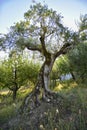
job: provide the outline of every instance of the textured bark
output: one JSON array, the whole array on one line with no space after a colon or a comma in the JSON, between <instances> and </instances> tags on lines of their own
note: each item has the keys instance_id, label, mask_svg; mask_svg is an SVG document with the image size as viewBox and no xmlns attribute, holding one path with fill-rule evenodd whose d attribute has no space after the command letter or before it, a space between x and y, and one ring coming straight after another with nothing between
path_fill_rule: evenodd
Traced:
<instances>
[{"instance_id":1,"label":"textured bark","mask_svg":"<svg viewBox=\"0 0 87 130\"><path fill-rule=\"evenodd\" d=\"M46 52L45 61L41 68L40 72L38 76L37 83L35 87L35 93L34 93L36 98L34 99L36 99L36 103L40 102L39 101L39 98L38 98L41 93L42 93L42 98L46 99L46 95L48 94L52 94L53 92L49 89L50 81L50 74L55 60L55 56L51 54L47 53Z\"/></svg>"},{"instance_id":2,"label":"textured bark","mask_svg":"<svg viewBox=\"0 0 87 130\"><path fill-rule=\"evenodd\" d=\"M56 58L52 55L50 55L50 57L45 59L45 62L43 64L41 68L38 76L36 85L32 93L30 94L25 98L23 103L21 107L21 111L24 112L26 108L27 109L32 109L39 105L40 105L40 101L43 100L47 101L48 103L49 99L49 96L51 99L51 97L54 93L49 89L50 81L50 75L55 59Z\"/></svg>"}]
</instances>

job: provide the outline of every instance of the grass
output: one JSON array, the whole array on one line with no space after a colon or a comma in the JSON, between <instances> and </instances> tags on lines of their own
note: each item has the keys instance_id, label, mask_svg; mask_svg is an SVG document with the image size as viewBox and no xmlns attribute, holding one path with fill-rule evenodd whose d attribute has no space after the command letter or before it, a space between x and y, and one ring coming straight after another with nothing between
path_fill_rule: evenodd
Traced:
<instances>
[{"instance_id":1,"label":"grass","mask_svg":"<svg viewBox=\"0 0 87 130\"><path fill-rule=\"evenodd\" d=\"M1 90L0 93L0 124L3 124L10 120L12 117L16 116L18 110L23 101L25 96L31 91L32 91L32 88L21 88L17 95L17 100L16 98L15 102L13 102L12 95L12 93L10 91L6 90Z\"/></svg>"},{"instance_id":2,"label":"grass","mask_svg":"<svg viewBox=\"0 0 87 130\"><path fill-rule=\"evenodd\" d=\"M63 82L54 88L54 91L58 91L58 89L60 93L67 99L67 103L63 106L66 107L64 106L68 106L67 112L69 109L71 112L71 114L68 120L68 123L66 120L62 120L62 122L60 118L59 127L60 125L59 130L84 130L86 130L87 128L87 85L85 84L77 84L76 82L70 81L67 81Z\"/></svg>"},{"instance_id":3,"label":"grass","mask_svg":"<svg viewBox=\"0 0 87 130\"><path fill-rule=\"evenodd\" d=\"M56 114L53 114L57 112L55 110L48 113L48 118L47 125L44 125L41 123L42 128L39 130L43 129L41 130L87 130L87 85L85 84L77 84L76 82L72 81L63 81L65 82L61 82L57 84L53 91L58 91L62 96L63 94L63 98L64 96L67 102L63 103L63 109L67 110L66 111L66 113L61 112L61 109L60 111L58 110L57 114L58 120L55 120ZM55 109L55 108L56 107L52 108Z\"/></svg>"},{"instance_id":4,"label":"grass","mask_svg":"<svg viewBox=\"0 0 87 130\"><path fill-rule=\"evenodd\" d=\"M64 112L54 107L51 110L51 111L44 112L45 116L45 120L41 122L38 128L38 130L78 130L86 130L87 128L87 88L86 84L77 84L76 82L70 81L66 81L58 84L57 85L54 89L54 91L58 91L66 100L68 102L66 102L62 104ZM0 94L0 124L4 124L5 123L13 117L16 116L17 111L22 103L23 100L26 95L31 91L32 91L32 87L31 89L27 88L23 88L18 92L17 99L14 103L12 100L12 96L11 93L4 91L6 92L1 91ZM22 128L19 129L23 130Z\"/></svg>"}]
</instances>

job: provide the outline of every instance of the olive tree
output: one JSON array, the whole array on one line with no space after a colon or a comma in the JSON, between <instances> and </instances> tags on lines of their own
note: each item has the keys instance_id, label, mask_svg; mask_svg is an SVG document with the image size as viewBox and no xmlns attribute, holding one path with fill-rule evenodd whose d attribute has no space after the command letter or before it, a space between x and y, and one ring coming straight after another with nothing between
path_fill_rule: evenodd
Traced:
<instances>
[{"instance_id":1,"label":"olive tree","mask_svg":"<svg viewBox=\"0 0 87 130\"><path fill-rule=\"evenodd\" d=\"M57 57L58 57L63 54L66 54L69 50L73 48L73 46L77 44L78 42L78 37L76 33L63 26L62 21L62 16L55 11L51 9L49 9L47 5L43 5L40 3L35 3L34 5L30 6L30 8L24 15L24 21L21 21L15 24L15 26L12 26L11 29L10 33L7 35L7 39L9 39L9 42L6 42L6 44L9 43L9 45L14 45L21 48L22 49L26 48L29 50L36 51L41 54L44 58L42 66L38 75L37 80L35 87L35 89L31 95L33 100L36 105L39 104L39 96L42 92L42 95L43 99L47 99L47 96L50 95L50 97L55 94L49 89L50 78L50 74L54 63ZM25 102L25 104L27 104L29 99L30 94L26 99Z\"/></svg>"},{"instance_id":2,"label":"olive tree","mask_svg":"<svg viewBox=\"0 0 87 130\"><path fill-rule=\"evenodd\" d=\"M79 44L73 51L72 50L68 56L69 60L69 63L72 67L75 74L76 79L79 79L83 82L87 80L87 60L86 62L87 56L87 43L83 43Z\"/></svg>"}]
</instances>

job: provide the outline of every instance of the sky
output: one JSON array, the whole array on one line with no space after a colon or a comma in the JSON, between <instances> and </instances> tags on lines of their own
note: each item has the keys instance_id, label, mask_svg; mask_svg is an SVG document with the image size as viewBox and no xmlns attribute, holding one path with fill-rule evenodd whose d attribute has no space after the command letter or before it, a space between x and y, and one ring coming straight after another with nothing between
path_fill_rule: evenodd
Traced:
<instances>
[{"instance_id":1,"label":"sky","mask_svg":"<svg viewBox=\"0 0 87 130\"><path fill-rule=\"evenodd\" d=\"M71 29L76 31L77 29L77 24L79 20L81 14L87 14L87 0L35 0L37 2L41 2L43 4L47 4L49 8L53 8L52 9L57 11L59 14L60 12L63 17L64 17L63 20L64 25L65 25ZM19 21L24 19L24 13L27 12L30 6L34 0L4 0L0 0L0 33L6 34L9 30L10 26L13 26L16 22L20 22ZM0 52L0 57L2 56L3 58L4 52Z\"/></svg>"},{"instance_id":2,"label":"sky","mask_svg":"<svg viewBox=\"0 0 87 130\"><path fill-rule=\"evenodd\" d=\"M62 13L60 14L64 17L63 20L64 24L68 27L74 30L77 30L77 20L78 22L81 14L86 14L87 12L87 0L36 0L36 2L41 2L47 4L49 8L51 8L55 10L59 13ZM25 12L27 12L30 6L34 0L0 0L0 33L7 33L9 30L10 26L14 25L14 23L19 22L21 19L22 21L24 17L23 17Z\"/></svg>"}]
</instances>

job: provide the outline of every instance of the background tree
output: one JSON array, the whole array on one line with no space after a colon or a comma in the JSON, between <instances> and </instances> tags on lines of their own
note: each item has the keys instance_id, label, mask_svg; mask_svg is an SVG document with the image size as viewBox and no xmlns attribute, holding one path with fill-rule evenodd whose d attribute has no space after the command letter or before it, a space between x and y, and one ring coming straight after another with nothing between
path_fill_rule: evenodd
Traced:
<instances>
[{"instance_id":1,"label":"background tree","mask_svg":"<svg viewBox=\"0 0 87 130\"><path fill-rule=\"evenodd\" d=\"M87 55L87 14L83 15L80 16L80 21L78 25L79 29L80 44L78 45L77 46L74 50L71 51L68 56L71 67L72 65L73 71L74 71L77 78L78 79L79 79L84 82L87 78L87 61L86 63Z\"/></svg>"},{"instance_id":2,"label":"background tree","mask_svg":"<svg viewBox=\"0 0 87 130\"><path fill-rule=\"evenodd\" d=\"M73 68L69 62L67 55L63 55L65 56L61 56L56 63L57 67L59 71L60 76L64 75L69 74L72 76L73 80L75 80L75 76L73 72Z\"/></svg>"},{"instance_id":3,"label":"background tree","mask_svg":"<svg viewBox=\"0 0 87 130\"><path fill-rule=\"evenodd\" d=\"M27 80L31 82L35 85L36 81L37 83L37 78L40 68L40 64L38 63L34 63L31 58L30 62L28 59L26 63L24 63L24 69L25 73L24 71L24 76Z\"/></svg>"},{"instance_id":4,"label":"background tree","mask_svg":"<svg viewBox=\"0 0 87 130\"><path fill-rule=\"evenodd\" d=\"M11 27L11 32L7 35L7 39L8 41L4 43L11 43L8 45L16 45L20 47L22 49L26 48L33 51L38 51L40 54L44 56L44 62L41 68L38 76L37 81L34 92L32 93L32 97L34 101L34 102L37 106L39 102L39 96L42 92L43 93L42 96L44 99L47 99L47 96L50 95L50 99L51 97L50 93L51 94L53 94L53 92L49 90L50 76L51 71L56 58L63 54L66 54L68 50L69 50L75 45L78 43L78 39L77 34L72 31L70 31L65 27L63 25L61 20L62 18L62 16L55 11L51 10L53 9L48 9L48 6L46 5L42 5L39 3L34 4L36 5L30 6L30 8L24 15L25 20L18 23L15 26ZM25 103L27 104L28 102L29 97L28 96Z\"/></svg>"},{"instance_id":5,"label":"background tree","mask_svg":"<svg viewBox=\"0 0 87 130\"><path fill-rule=\"evenodd\" d=\"M85 30L87 30L87 14L83 15L81 15L80 18L80 22L78 22L79 33L80 32L81 32Z\"/></svg>"},{"instance_id":6,"label":"background tree","mask_svg":"<svg viewBox=\"0 0 87 130\"><path fill-rule=\"evenodd\" d=\"M70 73L70 69L67 58L64 54L64 56L60 56L55 62L53 66L53 68L51 74L51 80L54 82L50 84L52 85L53 83L53 86L56 86L56 80L57 82L62 80L61 79L62 76Z\"/></svg>"},{"instance_id":7,"label":"background tree","mask_svg":"<svg viewBox=\"0 0 87 130\"><path fill-rule=\"evenodd\" d=\"M70 76L70 79L71 77L74 81L75 79L74 70L70 63L68 58L67 55L63 55L61 56L55 61L51 74L51 80L54 82L51 82L51 86L54 86L55 87L57 82L60 82L64 76L66 76L64 77Z\"/></svg>"},{"instance_id":8,"label":"background tree","mask_svg":"<svg viewBox=\"0 0 87 130\"><path fill-rule=\"evenodd\" d=\"M71 52L70 53L68 56L70 65L71 65L75 74L77 79L79 79L84 82L87 78L87 61L86 63L87 55L87 43L81 43L83 44L79 44L76 48L77 49L75 49Z\"/></svg>"},{"instance_id":9,"label":"background tree","mask_svg":"<svg viewBox=\"0 0 87 130\"><path fill-rule=\"evenodd\" d=\"M17 53L15 50L11 52L8 59L7 59L2 62L1 61L0 70L0 84L2 87L6 87L10 89L13 93L13 100L17 99L16 98L17 92L20 87L24 85L29 81L33 82L34 83L35 83L37 75L38 75L39 65L35 65L27 59L24 59L22 55Z\"/></svg>"}]
</instances>

